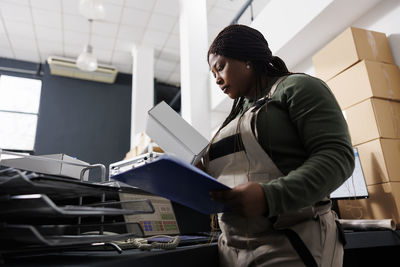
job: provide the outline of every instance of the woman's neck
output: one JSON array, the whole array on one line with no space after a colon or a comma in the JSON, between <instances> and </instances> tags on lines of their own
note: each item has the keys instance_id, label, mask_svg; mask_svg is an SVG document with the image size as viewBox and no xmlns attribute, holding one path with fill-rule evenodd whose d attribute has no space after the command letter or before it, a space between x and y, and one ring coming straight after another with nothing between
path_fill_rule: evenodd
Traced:
<instances>
[{"instance_id":1,"label":"woman's neck","mask_svg":"<svg viewBox=\"0 0 400 267\"><path fill-rule=\"evenodd\" d=\"M268 75L263 75L260 80L261 81L257 81L257 78L252 91L251 89L251 94L245 96L248 100L252 101L256 100L263 95L264 91L266 88L271 86L270 83L273 78L266 76Z\"/></svg>"}]
</instances>

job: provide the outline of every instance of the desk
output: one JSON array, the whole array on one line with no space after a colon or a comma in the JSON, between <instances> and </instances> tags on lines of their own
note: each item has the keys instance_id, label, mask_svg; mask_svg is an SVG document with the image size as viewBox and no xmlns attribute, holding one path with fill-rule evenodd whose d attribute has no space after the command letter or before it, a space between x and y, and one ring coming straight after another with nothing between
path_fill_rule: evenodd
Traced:
<instances>
[{"instance_id":1,"label":"desk","mask_svg":"<svg viewBox=\"0 0 400 267\"><path fill-rule=\"evenodd\" d=\"M387 267L388 266L400 266L399 260L400 252L400 230L393 232L389 230L384 230L380 231L371 231L349 232L345 233L347 243L345 247L344 262L344 266L352 267L379 266Z\"/></svg>"},{"instance_id":2,"label":"desk","mask_svg":"<svg viewBox=\"0 0 400 267\"><path fill-rule=\"evenodd\" d=\"M380 231L369 231L349 232L345 232L346 239L347 243L345 249L372 248L377 247L400 246L400 229L394 232L386 230Z\"/></svg>"},{"instance_id":3,"label":"desk","mask_svg":"<svg viewBox=\"0 0 400 267\"><path fill-rule=\"evenodd\" d=\"M5 263L9 266L17 265L36 266L139 266L188 266L192 267L203 266L211 267L218 266L218 251L217 244L215 243L179 247L175 250L168 251L164 250L141 251L137 249L125 250L120 255L115 251L87 251L65 252L57 252L14 259L6 259ZM344 266L352 267L363 266L399 266L398 259L400 255L400 237L393 232L389 231L367 231L363 232L349 232L345 233L347 244L345 247ZM400 234L399 230L396 234Z\"/></svg>"},{"instance_id":4,"label":"desk","mask_svg":"<svg viewBox=\"0 0 400 267\"><path fill-rule=\"evenodd\" d=\"M82 251L56 252L39 255L9 259L5 259L5 266L108 266L112 267L119 266L160 266L164 267L171 266L177 267L182 266L187 266L194 267L201 266L214 267L218 266L218 254L217 243L205 244L180 247L174 250L161 250L143 251L136 249L124 250L122 254L119 254L115 251Z\"/></svg>"}]
</instances>

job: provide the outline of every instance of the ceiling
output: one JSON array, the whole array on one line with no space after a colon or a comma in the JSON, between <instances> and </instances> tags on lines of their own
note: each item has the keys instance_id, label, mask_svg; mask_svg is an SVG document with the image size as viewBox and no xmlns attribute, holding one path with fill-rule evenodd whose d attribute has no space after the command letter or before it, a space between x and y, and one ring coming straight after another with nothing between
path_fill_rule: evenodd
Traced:
<instances>
[{"instance_id":1,"label":"ceiling","mask_svg":"<svg viewBox=\"0 0 400 267\"><path fill-rule=\"evenodd\" d=\"M105 19L93 22L91 42L99 63L117 66L119 72L132 73L132 59L131 52L134 44L147 45L155 48L155 77L158 81L174 85L180 85L179 26L179 0L103 0L106 12ZM78 11L79 0L0 0L0 57L33 62L45 62L49 55L75 58L79 55L88 41L89 23ZM207 0L208 32L209 44L220 30L229 24L247 0ZM270 0L253 0L253 17L257 15ZM251 20L251 12L248 8L238 23L250 25Z\"/></svg>"}]
</instances>

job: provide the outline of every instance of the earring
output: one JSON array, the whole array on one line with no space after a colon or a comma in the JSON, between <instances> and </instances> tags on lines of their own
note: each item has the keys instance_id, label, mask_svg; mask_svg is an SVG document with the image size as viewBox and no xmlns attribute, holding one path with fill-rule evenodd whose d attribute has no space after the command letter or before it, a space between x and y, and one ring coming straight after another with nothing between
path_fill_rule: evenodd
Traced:
<instances>
[{"instance_id":1,"label":"earring","mask_svg":"<svg viewBox=\"0 0 400 267\"><path fill-rule=\"evenodd\" d=\"M250 69L250 65L246 65L246 68L249 69Z\"/></svg>"}]
</instances>

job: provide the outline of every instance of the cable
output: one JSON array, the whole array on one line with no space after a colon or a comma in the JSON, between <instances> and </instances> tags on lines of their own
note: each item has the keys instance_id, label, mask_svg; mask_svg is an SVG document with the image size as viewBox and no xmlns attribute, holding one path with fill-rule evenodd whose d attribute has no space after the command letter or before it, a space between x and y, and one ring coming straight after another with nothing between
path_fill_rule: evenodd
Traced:
<instances>
[{"instance_id":1,"label":"cable","mask_svg":"<svg viewBox=\"0 0 400 267\"><path fill-rule=\"evenodd\" d=\"M174 236L176 237L165 235L155 235L157 236L152 236L148 238L130 238L126 240L122 241L113 241L113 245L114 244L123 249L130 249L137 248L143 250L161 249L169 250L174 249L179 245L180 241L180 236ZM158 237L162 237L171 238L171 240L170 241L166 243L162 242L156 242L148 243L148 239L152 238L156 238ZM81 234L86 235L98 234L98 231L92 231L83 233ZM117 233L107 232L106 231L102 233L105 235L114 235Z\"/></svg>"},{"instance_id":2,"label":"cable","mask_svg":"<svg viewBox=\"0 0 400 267\"><path fill-rule=\"evenodd\" d=\"M149 251L153 249L161 249L170 250L174 249L178 246L180 241L180 237L178 236L173 237L169 236L153 236L150 238L161 237L167 237L172 239L167 243L157 242L148 243L148 238L132 238L125 241L115 242L116 243L121 246L125 248L137 248L143 250L147 250Z\"/></svg>"}]
</instances>

